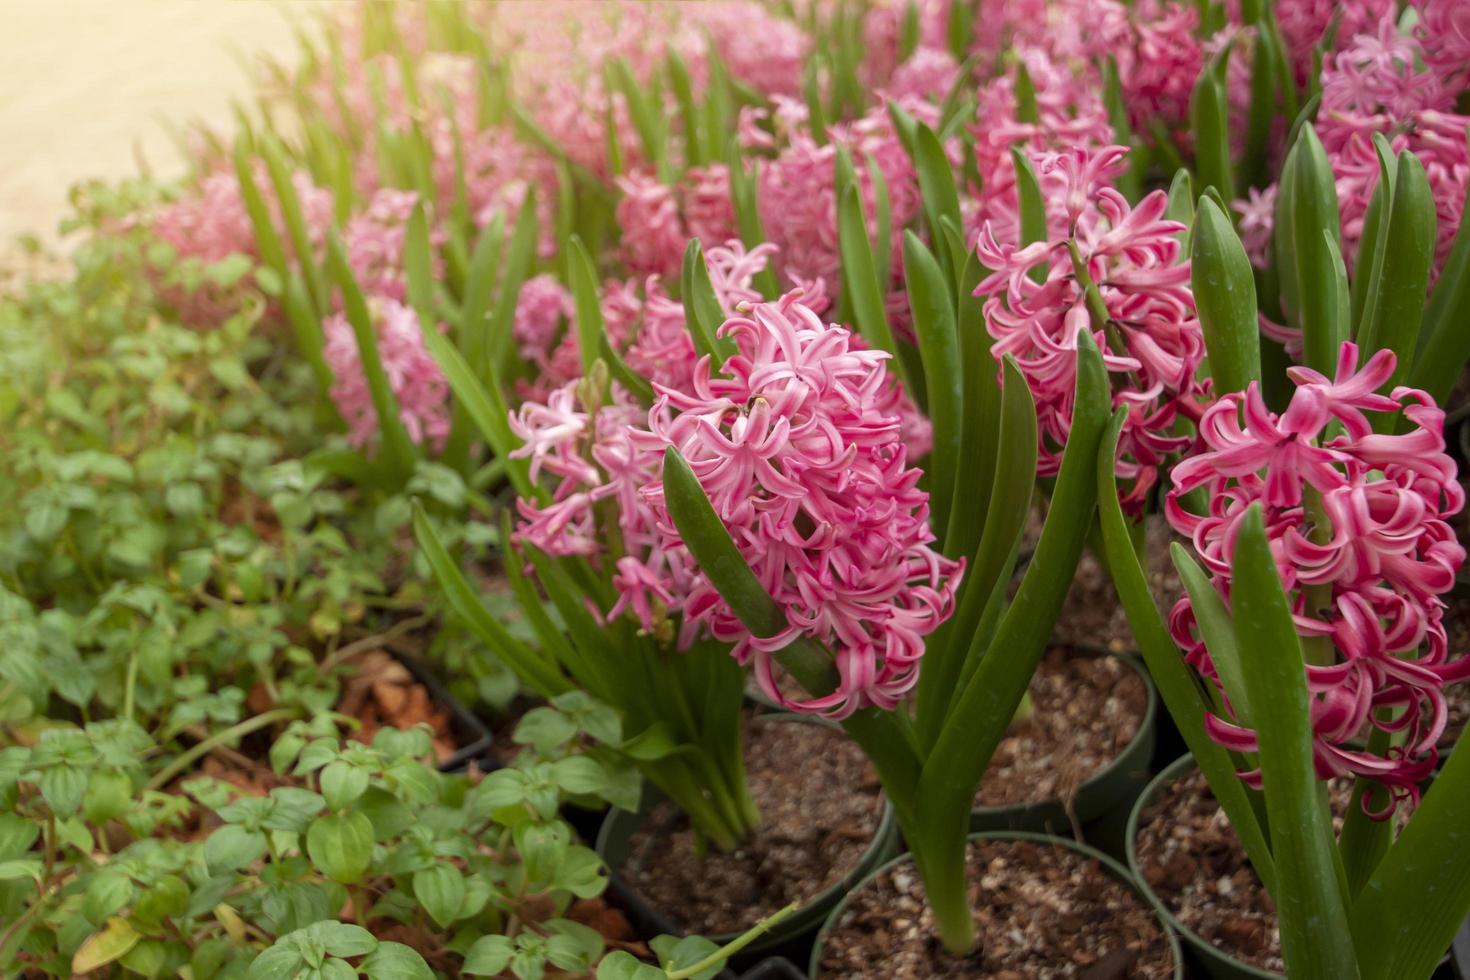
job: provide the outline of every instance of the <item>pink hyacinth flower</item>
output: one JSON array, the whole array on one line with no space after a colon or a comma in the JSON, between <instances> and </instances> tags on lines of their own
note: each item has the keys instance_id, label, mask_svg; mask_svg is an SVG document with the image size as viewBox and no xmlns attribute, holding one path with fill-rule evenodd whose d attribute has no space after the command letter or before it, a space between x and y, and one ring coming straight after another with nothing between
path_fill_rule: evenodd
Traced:
<instances>
[{"instance_id":1,"label":"pink hyacinth flower","mask_svg":"<svg viewBox=\"0 0 1470 980\"><path fill-rule=\"evenodd\" d=\"M1241 522L1252 503L1262 505L1267 537L1301 637L1330 639L1335 657L1306 665L1318 777L1356 775L1379 781L1392 792L1384 817L1401 801L1415 799L1438 760L1437 743L1446 722L1445 684L1470 678L1470 656L1450 656L1440 595L1452 587L1466 554L1446 522L1465 502L1453 462L1444 452L1442 413L1423 392L1401 387L1380 395L1396 364L1392 351L1380 351L1358 369L1358 348L1345 342L1333 379L1303 367L1289 370L1296 387L1288 409L1279 415L1268 411L1254 382L1246 392L1227 395L1208 408L1199 422L1204 450L1174 467L1165 513L1175 530L1189 537L1220 594L1229 601L1234 548ZM1196 629L1191 601L1185 596L1170 613L1170 629L1192 665L1219 687L1218 674ZM1229 712L1206 719L1211 737L1234 750L1256 751L1255 734ZM1402 734L1401 746L1382 756L1368 751L1361 740L1370 726ZM1376 434L1368 414L1402 411L1410 427L1400 434ZM1201 515L1186 509L1182 498L1199 487L1208 492L1208 511ZM1330 525L1330 534L1313 533L1319 514ZM1243 774L1258 785L1259 771ZM1307 590L1321 602L1309 607Z\"/></svg>"}]
</instances>

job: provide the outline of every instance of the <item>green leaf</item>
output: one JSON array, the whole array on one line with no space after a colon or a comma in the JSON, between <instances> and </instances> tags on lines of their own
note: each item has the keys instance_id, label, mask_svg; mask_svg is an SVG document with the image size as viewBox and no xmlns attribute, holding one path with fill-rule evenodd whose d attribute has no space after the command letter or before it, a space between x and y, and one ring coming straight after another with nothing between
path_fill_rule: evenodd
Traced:
<instances>
[{"instance_id":1,"label":"green leaf","mask_svg":"<svg viewBox=\"0 0 1470 980\"><path fill-rule=\"evenodd\" d=\"M516 743L532 745L538 754L550 757L577 734L577 725L571 717L563 712L551 707L539 707L527 712L515 728L513 738Z\"/></svg>"},{"instance_id":2,"label":"green leaf","mask_svg":"<svg viewBox=\"0 0 1470 980\"><path fill-rule=\"evenodd\" d=\"M669 725L665 722L657 722L647 728L642 732L618 746L619 753L638 761L657 761L685 748L679 744Z\"/></svg>"},{"instance_id":3,"label":"green leaf","mask_svg":"<svg viewBox=\"0 0 1470 980\"><path fill-rule=\"evenodd\" d=\"M505 225L504 214L497 209L487 225L481 230L470 259L461 303L458 336L459 345L469 364L484 364L488 348L489 309L499 270L500 253L504 243Z\"/></svg>"},{"instance_id":4,"label":"green leaf","mask_svg":"<svg viewBox=\"0 0 1470 980\"><path fill-rule=\"evenodd\" d=\"M1241 664L1259 742L1259 758L1277 877L1275 899L1280 925L1283 953L1289 975L1306 980L1345 980L1359 975L1338 872L1333 831L1324 789L1318 785L1313 758L1311 714L1301 645L1264 529L1259 503L1247 511L1239 531L1232 570L1232 607Z\"/></svg>"},{"instance_id":5,"label":"green leaf","mask_svg":"<svg viewBox=\"0 0 1470 980\"><path fill-rule=\"evenodd\" d=\"M130 877L122 870L104 869L93 876L88 883L83 904L83 915L94 924L102 924L111 916L120 912L131 902L135 889ZM36 862L37 868L36 881L40 881L39 871L40 863Z\"/></svg>"},{"instance_id":6,"label":"green leaf","mask_svg":"<svg viewBox=\"0 0 1470 980\"><path fill-rule=\"evenodd\" d=\"M267 850L266 836L263 832L251 830L236 824L227 824L215 830L205 842L204 851L205 861L213 873L238 870L261 858Z\"/></svg>"},{"instance_id":7,"label":"green leaf","mask_svg":"<svg viewBox=\"0 0 1470 980\"><path fill-rule=\"evenodd\" d=\"M334 280L341 293L346 317L352 328L359 352L362 371L367 382L376 414L381 438L379 453L389 471L400 484L411 474L417 451L410 439L400 417L400 407L383 366L377 342L376 327L366 301L348 262L345 248L334 230L328 234L328 263Z\"/></svg>"},{"instance_id":8,"label":"green leaf","mask_svg":"<svg viewBox=\"0 0 1470 980\"><path fill-rule=\"evenodd\" d=\"M1373 266L1359 330L1359 345L1365 360L1379 349L1391 349L1398 358L1395 372L1380 390L1387 392L1398 386L1409 372L1418 343L1421 322L1435 250L1437 225L1435 202L1422 164L1415 155L1406 151L1399 156L1384 242ZM1368 272L1360 268L1359 277Z\"/></svg>"},{"instance_id":9,"label":"green leaf","mask_svg":"<svg viewBox=\"0 0 1470 980\"><path fill-rule=\"evenodd\" d=\"M617 950L610 953L599 963L596 973L596 980L666 980L667 975L663 970L641 962L630 953L622 950Z\"/></svg>"},{"instance_id":10,"label":"green leaf","mask_svg":"<svg viewBox=\"0 0 1470 980\"><path fill-rule=\"evenodd\" d=\"M1030 158L1021 148L1013 146L1010 151L1016 178L1016 188L1021 221L1021 238L1019 244L1023 246L1046 240L1047 228L1045 206L1039 182ZM1044 277L1045 271L1038 266L1033 273Z\"/></svg>"},{"instance_id":11,"label":"green leaf","mask_svg":"<svg viewBox=\"0 0 1470 980\"><path fill-rule=\"evenodd\" d=\"M303 964L300 952L292 946L279 943L260 953L251 963L246 975L249 980L295 980Z\"/></svg>"},{"instance_id":12,"label":"green leaf","mask_svg":"<svg viewBox=\"0 0 1470 980\"><path fill-rule=\"evenodd\" d=\"M1230 147L1228 105L1217 65L1211 62L1203 68L1196 82L1191 99L1191 119L1195 142L1196 170L1202 188L1214 187L1227 203L1235 198L1234 178Z\"/></svg>"},{"instance_id":13,"label":"green leaf","mask_svg":"<svg viewBox=\"0 0 1470 980\"><path fill-rule=\"evenodd\" d=\"M967 898L962 859L975 789L1027 688L1072 583L1096 505L1096 458L1109 415L1110 393L1107 372L1089 331L1078 331L1077 372L1072 426L1041 538L1011 604L985 651L972 649L956 695L932 751L925 758L915 798L923 801L916 828L905 828L905 835L921 851L927 894L937 916L951 922L964 921ZM950 942L965 938L945 936Z\"/></svg>"},{"instance_id":14,"label":"green leaf","mask_svg":"<svg viewBox=\"0 0 1470 980\"><path fill-rule=\"evenodd\" d=\"M323 768L319 776L320 793L331 810L340 810L350 805L368 789L369 775L367 771L356 764L339 759L332 762Z\"/></svg>"},{"instance_id":15,"label":"green leaf","mask_svg":"<svg viewBox=\"0 0 1470 980\"><path fill-rule=\"evenodd\" d=\"M933 426L933 447L929 459L929 480L932 523L939 538L943 541L953 503L956 465L962 437L964 388L952 299L939 264L912 231L905 230L903 249L909 300L925 377L929 416ZM925 142L921 131L920 146Z\"/></svg>"},{"instance_id":16,"label":"green leaf","mask_svg":"<svg viewBox=\"0 0 1470 980\"><path fill-rule=\"evenodd\" d=\"M0 882L12 881L27 878L33 880L39 885L43 879L42 875L43 865L39 859L13 859L0 862Z\"/></svg>"},{"instance_id":17,"label":"green leaf","mask_svg":"<svg viewBox=\"0 0 1470 980\"><path fill-rule=\"evenodd\" d=\"M443 372L458 406L467 414L504 468L511 483L519 496L533 498L537 497L537 489L530 480L527 460L510 458L510 453L519 446L519 441L510 428L508 420L510 413L498 385L482 383L465 358L448 339L437 331L423 333L425 347Z\"/></svg>"},{"instance_id":18,"label":"green leaf","mask_svg":"<svg viewBox=\"0 0 1470 980\"><path fill-rule=\"evenodd\" d=\"M787 628L787 617L762 586L732 540L686 460L675 447L669 445L664 454L663 485L668 513L705 576L744 624L757 637L772 637Z\"/></svg>"},{"instance_id":19,"label":"green leaf","mask_svg":"<svg viewBox=\"0 0 1470 980\"><path fill-rule=\"evenodd\" d=\"M1172 560L1190 599L1198 631L1206 646L1236 718L1243 724L1251 725L1252 709L1241 666L1235 626L1229 609L1205 573L1189 554L1176 542L1171 547Z\"/></svg>"},{"instance_id":20,"label":"green leaf","mask_svg":"<svg viewBox=\"0 0 1470 980\"><path fill-rule=\"evenodd\" d=\"M1470 742L1461 740L1410 819L1351 907L1351 924L1363 978L1377 980L1429 976L1470 911L1470 829L1464 817L1470 810Z\"/></svg>"},{"instance_id":21,"label":"green leaf","mask_svg":"<svg viewBox=\"0 0 1470 980\"><path fill-rule=\"evenodd\" d=\"M69 817L78 812L84 797L87 781L87 771L67 765L55 765L43 771L40 778L40 788L43 797L54 814L59 817Z\"/></svg>"},{"instance_id":22,"label":"green leaf","mask_svg":"<svg viewBox=\"0 0 1470 980\"><path fill-rule=\"evenodd\" d=\"M1121 409L1115 414L1098 453L1099 518L1108 568L1143 659L1165 705L1241 841L1257 874L1271 892L1275 881L1275 863L1248 795L1249 791L1238 775L1231 754L1207 735L1204 724L1209 707L1194 676L1172 638L1155 601L1120 504L1116 484L1117 441L1127 413Z\"/></svg>"},{"instance_id":23,"label":"green leaf","mask_svg":"<svg viewBox=\"0 0 1470 980\"><path fill-rule=\"evenodd\" d=\"M464 901L466 888L464 877L457 867L448 863L436 863L431 867L414 873L412 881L414 895L436 924L441 928L446 928L455 920Z\"/></svg>"},{"instance_id":24,"label":"green leaf","mask_svg":"<svg viewBox=\"0 0 1470 980\"><path fill-rule=\"evenodd\" d=\"M373 827L367 816L358 812L325 815L317 819L308 828L306 841L308 853L314 865L334 881L350 884L361 878L371 862L373 843Z\"/></svg>"},{"instance_id":25,"label":"green leaf","mask_svg":"<svg viewBox=\"0 0 1470 980\"><path fill-rule=\"evenodd\" d=\"M960 211L957 187L948 159L937 135L927 125L919 124L915 129L912 153L929 226L937 232L942 218L949 218L958 229L964 227ZM943 250L946 258L946 268L964 257L950 256L942 242L935 242Z\"/></svg>"},{"instance_id":26,"label":"green leaf","mask_svg":"<svg viewBox=\"0 0 1470 980\"><path fill-rule=\"evenodd\" d=\"M554 762L551 766L553 779L564 792L571 794L594 794L599 792L607 782L602 766L588 756L574 755Z\"/></svg>"},{"instance_id":27,"label":"green leaf","mask_svg":"<svg viewBox=\"0 0 1470 980\"><path fill-rule=\"evenodd\" d=\"M460 971L465 974L475 976L496 976L503 972L509 964L514 948L511 938L501 935L487 935L476 940L466 954Z\"/></svg>"},{"instance_id":28,"label":"green leaf","mask_svg":"<svg viewBox=\"0 0 1470 980\"><path fill-rule=\"evenodd\" d=\"M887 317L884 301L884 290L875 266L858 188L855 180L842 195L838 219L839 244L847 300L851 307L858 330L871 347L894 354L897 349ZM893 363L902 375L902 365L895 359Z\"/></svg>"},{"instance_id":29,"label":"green leaf","mask_svg":"<svg viewBox=\"0 0 1470 980\"><path fill-rule=\"evenodd\" d=\"M417 315L421 330L436 330L437 317L435 316L433 288L434 282L433 255L424 203L421 198L414 205L404 232L403 259L408 303Z\"/></svg>"},{"instance_id":30,"label":"green leaf","mask_svg":"<svg viewBox=\"0 0 1470 980\"><path fill-rule=\"evenodd\" d=\"M74 953L71 963L73 975L82 975L100 969L124 956L137 945L142 937L129 921L120 917L109 918L104 928L88 937Z\"/></svg>"},{"instance_id":31,"label":"green leaf","mask_svg":"<svg viewBox=\"0 0 1470 980\"><path fill-rule=\"evenodd\" d=\"M717 371L734 349L729 341L719 338L718 330L725 320L724 312L713 289L699 239L691 239L686 248L681 265L681 284L686 323L697 354L710 357L713 368Z\"/></svg>"},{"instance_id":32,"label":"green leaf","mask_svg":"<svg viewBox=\"0 0 1470 980\"><path fill-rule=\"evenodd\" d=\"M579 237L573 235L569 243L567 258L567 270L576 309L575 321L584 376L590 376L600 351L601 342L606 333L600 305L595 267L590 256Z\"/></svg>"},{"instance_id":33,"label":"green leaf","mask_svg":"<svg viewBox=\"0 0 1470 980\"><path fill-rule=\"evenodd\" d=\"M375 950L366 957L359 966L361 973L370 980L434 980L435 975L418 952L406 945L395 942L380 942Z\"/></svg>"},{"instance_id":34,"label":"green leaf","mask_svg":"<svg viewBox=\"0 0 1470 980\"><path fill-rule=\"evenodd\" d=\"M1217 394L1243 391L1251 381L1260 379L1259 323L1253 269L1229 218L1210 197L1204 196L1200 200L1191 238L1191 283L1209 358L1210 369Z\"/></svg>"},{"instance_id":35,"label":"green leaf","mask_svg":"<svg viewBox=\"0 0 1470 980\"><path fill-rule=\"evenodd\" d=\"M1340 295L1340 220L1334 175L1316 131L1310 124L1303 126L1291 154L1288 230L1293 251L1294 323L1303 331L1303 361L1309 366L1330 376L1334 373L1339 346L1348 336L1349 308L1343 308Z\"/></svg>"},{"instance_id":36,"label":"green leaf","mask_svg":"<svg viewBox=\"0 0 1470 980\"><path fill-rule=\"evenodd\" d=\"M489 387L500 397L498 390L505 361L511 349L513 336L512 327L521 287L529 275L535 260L539 233L535 187L529 186L516 219L501 276L501 287L492 313L487 338L486 360L477 365L480 376L489 378Z\"/></svg>"}]
</instances>

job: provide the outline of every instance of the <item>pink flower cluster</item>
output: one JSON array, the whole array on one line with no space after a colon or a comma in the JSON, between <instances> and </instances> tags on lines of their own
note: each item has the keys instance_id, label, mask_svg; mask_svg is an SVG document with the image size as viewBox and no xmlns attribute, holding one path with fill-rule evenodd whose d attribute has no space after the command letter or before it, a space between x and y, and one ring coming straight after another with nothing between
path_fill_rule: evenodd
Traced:
<instances>
[{"instance_id":1,"label":"pink flower cluster","mask_svg":"<svg viewBox=\"0 0 1470 980\"><path fill-rule=\"evenodd\" d=\"M622 236L621 257L631 272L638 275L676 276L681 266L684 251L690 238L697 238L706 250L739 237L731 194L728 168L719 163L692 169L678 187L669 187L645 172L634 172L617 179L616 184L623 195L616 206L616 218Z\"/></svg>"},{"instance_id":2,"label":"pink flower cluster","mask_svg":"<svg viewBox=\"0 0 1470 980\"><path fill-rule=\"evenodd\" d=\"M683 602L685 633L702 626L718 640L734 643L733 655L743 663L753 659L757 679L766 693L792 709L842 717L865 705L893 709L916 682L926 636L951 614L962 565L936 553L927 520L927 494L916 486L921 471L909 467L882 352L856 349L846 328L826 325L791 292L778 303L754 305L748 315L727 320L720 333L735 340L738 351L715 376L708 360L700 360L689 390L662 388L637 443L656 453L674 445L684 455L756 576L786 614L789 626L774 637L752 637L710 583L699 579ZM772 671L771 654L803 634L831 647L842 681L829 696L797 700L780 690ZM644 499L662 510L662 482L654 479L643 488ZM669 543L679 540L667 518L659 524Z\"/></svg>"},{"instance_id":3,"label":"pink flower cluster","mask_svg":"<svg viewBox=\"0 0 1470 980\"><path fill-rule=\"evenodd\" d=\"M1343 252L1350 269L1354 266L1367 212L1381 175L1372 136L1382 134L1395 152L1410 150L1423 163L1437 212L1438 232L1432 281L1438 277L1461 222L1470 181L1470 153L1464 136L1470 117L1453 111L1470 78L1462 55L1470 55L1470 47L1457 32L1470 30L1470 20L1457 3L1424 0L1420 24L1413 33L1400 31L1391 3L1378 19L1370 19L1358 8L1359 17L1345 17L1339 30L1337 50L1323 63L1322 100L1316 126L1335 176L1340 209ZM1252 259L1263 266L1273 216L1263 206L1270 202L1264 197L1236 203L1236 208L1248 217L1253 240ZM1292 342L1296 339L1281 328L1267 325L1273 335ZM1343 33L1353 24L1361 28L1356 34Z\"/></svg>"},{"instance_id":4,"label":"pink flower cluster","mask_svg":"<svg viewBox=\"0 0 1470 980\"><path fill-rule=\"evenodd\" d=\"M438 365L426 349L417 315L409 308L390 298L373 296L370 301L380 359L399 406L401 420L411 440L441 450L450 430L448 386ZM348 442L359 449L374 446L378 435L378 421L354 332L344 314L335 314L324 320L325 344L323 354L334 377L331 395L348 426Z\"/></svg>"},{"instance_id":5,"label":"pink flower cluster","mask_svg":"<svg viewBox=\"0 0 1470 980\"><path fill-rule=\"evenodd\" d=\"M595 412L587 412L581 379L569 380L541 401L527 401L511 417L511 428L523 444L513 455L531 460L531 474L557 478L548 502L520 499L517 540L553 555L580 555L611 562L608 573L619 598L604 616L631 615L645 632L674 639L685 646L704 634L731 644L742 663L754 659L760 684L791 708L841 717L864 705L894 706L915 681L925 636L950 614L961 566L933 552L927 521L927 495L916 487L920 472L908 467L902 415L908 402L883 367L888 355L863 349L845 328L825 324L792 293L778 304L758 303L720 328L739 350L715 376L707 359L695 360L679 306L657 295L640 304L617 292L609 304L641 319L640 343L653 324L659 335L642 354L656 368L658 399L651 411L640 408L617 383ZM775 638L752 638L696 568L663 510L661 468L666 445L680 446L757 575L787 612L790 627ZM829 697L794 701L777 689L769 655L798 635L808 635L832 647L843 684ZM612 501L622 545L620 554L609 556L598 523L598 502ZM733 253L721 257L714 279L732 275L740 289L759 263ZM667 361L658 364L651 349L659 344Z\"/></svg>"},{"instance_id":6,"label":"pink flower cluster","mask_svg":"<svg viewBox=\"0 0 1470 980\"><path fill-rule=\"evenodd\" d=\"M246 209L237 177L231 169L206 176L190 194L162 209L150 222L151 235L173 247L179 257L210 265L237 254L260 260L254 227ZM239 298L206 282L193 289L164 286L163 293L186 323L206 327L221 322L238 308ZM315 186L305 173L296 173L292 179L312 245L320 250L332 220L333 204L330 192ZM271 181L263 166L256 167L255 184L265 201L284 247L294 260L293 248Z\"/></svg>"},{"instance_id":7,"label":"pink flower cluster","mask_svg":"<svg viewBox=\"0 0 1470 980\"><path fill-rule=\"evenodd\" d=\"M1315 759L1320 778L1361 774L1391 789L1394 802L1415 798L1438 760L1437 744L1446 724L1445 684L1470 678L1470 656L1452 657L1447 644L1441 595L1450 588L1466 555L1446 521L1465 502L1452 460L1444 453L1443 413L1424 392L1404 387L1378 395L1395 368L1392 351L1379 351L1358 370L1358 348L1344 343L1334 379L1300 366L1288 371L1297 388L1285 413L1269 412L1257 387L1223 397L1205 412L1199 426L1205 450L1175 466L1165 512L1174 529L1190 538L1221 595L1229 601L1234 546L1243 517L1251 505L1262 504L1268 538L1302 638L1328 638L1336 652L1329 663L1310 658L1305 670L1312 701ZM1218 673L1198 633L1187 596L1174 607L1169 626L1192 664L1219 687ZM1256 750L1255 734L1235 717L1227 701L1224 715L1207 717L1208 732L1220 743L1243 752ZM1372 726L1402 736L1400 745L1379 756L1361 742ZM1410 425L1401 435L1374 432L1369 414L1400 412ZM1183 497L1200 486L1208 490L1208 512L1200 516L1186 509Z\"/></svg>"},{"instance_id":8,"label":"pink flower cluster","mask_svg":"<svg viewBox=\"0 0 1470 980\"><path fill-rule=\"evenodd\" d=\"M1196 417L1206 384L1196 376L1205 348L1178 236L1185 226L1165 218L1167 194L1155 190L1134 207L1108 182L1121 168L1126 148L1111 146L1095 153L1082 149L1037 160L1042 178L1064 177L1065 190L1060 195L1068 230L1061 235L1020 248L999 242L987 224L977 245L983 266L995 270L975 292L986 297L984 313L995 357L1013 354L1036 400L1040 426L1040 474L1055 475L1070 430L1075 381L1078 333L1090 330L1108 369L1118 380L1112 402L1128 409L1119 448L1118 475L1134 483L1124 502L1133 511L1141 510L1167 456L1190 446L1191 436L1180 434L1177 420ZM1097 323L1069 249L1076 247L1084 269L1095 285L1107 319Z\"/></svg>"}]
</instances>

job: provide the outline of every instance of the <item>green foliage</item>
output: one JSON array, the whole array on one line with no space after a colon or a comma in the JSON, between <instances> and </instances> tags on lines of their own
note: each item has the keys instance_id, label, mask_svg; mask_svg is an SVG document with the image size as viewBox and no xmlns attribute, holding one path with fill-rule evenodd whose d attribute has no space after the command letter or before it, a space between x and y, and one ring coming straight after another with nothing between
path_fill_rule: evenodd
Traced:
<instances>
[{"instance_id":1,"label":"green foliage","mask_svg":"<svg viewBox=\"0 0 1470 980\"><path fill-rule=\"evenodd\" d=\"M602 954L602 936L564 917L574 901L599 895L607 882L599 857L576 841L558 811L566 799L636 805L637 781L626 769L604 767L589 732L617 738L615 714L579 695L529 715L515 734L524 749L511 767L483 777L441 774L432 763L428 729L380 729L370 744L340 740L330 719L292 723L271 747L268 792L208 776L189 777L176 787L155 788L147 780L155 747L145 732L124 720L45 730L33 746L0 749L0 923L0 970L22 962L57 977L117 962L128 970L158 976L191 966L197 976L295 976L300 969L355 970L368 977L427 976L427 965L406 947L376 939L389 926L419 949L445 949L465 959L464 973L492 975L498 949L508 949L520 977L548 968L589 970ZM355 925L333 920L350 903Z\"/></svg>"}]
</instances>

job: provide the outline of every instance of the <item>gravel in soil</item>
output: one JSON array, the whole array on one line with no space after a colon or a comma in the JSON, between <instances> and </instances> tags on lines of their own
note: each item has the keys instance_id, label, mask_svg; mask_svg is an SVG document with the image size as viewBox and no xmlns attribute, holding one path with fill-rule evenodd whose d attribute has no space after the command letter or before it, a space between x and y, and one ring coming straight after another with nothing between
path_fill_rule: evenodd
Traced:
<instances>
[{"instance_id":1,"label":"gravel in soil","mask_svg":"<svg viewBox=\"0 0 1470 980\"><path fill-rule=\"evenodd\" d=\"M1137 645L1109 574L1089 549L1082 554L1075 579L1053 633L1056 642L1103 648L1115 652L1137 649ZM1166 616L1183 593L1183 587L1168 555L1169 544L1177 538L1162 517L1151 517L1148 522L1145 541L1146 573L1151 590L1160 609Z\"/></svg>"},{"instance_id":2,"label":"gravel in soil","mask_svg":"<svg viewBox=\"0 0 1470 980\"><path fill-rule=\"evenodd\" d=\"M1203 773L1194 768L1185 776L1167 783L1141 814L1135 845L1140 875L1179 921L1227 955L1264 970L1280 973L1285 971L1274 904L1253 869L1228 819L1211 793ZM1351 781L1339 778L1330 785L1335 829L1340 832L1344 815L1351 804ZM1400 828L1407 821L1411 807L1401 806L1394 819Z\"/></svg>"},{"instance_id":3,"label":"gravel in soil","mask_svg":"<svg viewBox=\"0 0 1470 980\"><path fill-rule=\"evenodd\" d=\"M711 849L702 855L696 851L694 834L683 815L667 802L653 809L633 837L621 872L640 896L691 934L714 935L741 932L793 901L806 901L853 871L868 848L880 824L884 805L877 775L860 750L842 731L825 725L774 721L757 717L745 727L745 761L752 796L763 817L759 831L728 854Z\"/></svg>"},{"instance_id":4,"label":"gravel in soil","mask_svg":"<svg viewBox=\"0 0 1470 980\"><path fill-rule=\"evenodd\" d=\"M936 980L940 978L985 978L989 980L1162 980L1172 975L1174 957L1155 911L1096 860L1063 847L1024 840L983 840L971 841L967 854L968 893L978 940L975 951L963 958L948 954L938 940L917 873L910 863L896 865L850 896L848 906L824 941L819 977L823 980Z\"/></svg>"},{"instance_id":5,"label":"gravel in soil","mask_svg":"<svg viewBox=\"0 0 1470 980\"><path fill-rule=\"evenodd\" d=\"M988 807L1057 801L1068 805L1084 783L1118 757L1137 735L1147 708L1147 686L1134 670L1117 657L1080 655L1059 647L1048 651L1029 685L1033 711L1029 719L1013 724L997 748L979 788L975 803Z\"/></svg>"}]
</instances>

